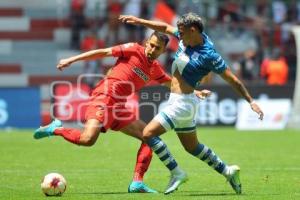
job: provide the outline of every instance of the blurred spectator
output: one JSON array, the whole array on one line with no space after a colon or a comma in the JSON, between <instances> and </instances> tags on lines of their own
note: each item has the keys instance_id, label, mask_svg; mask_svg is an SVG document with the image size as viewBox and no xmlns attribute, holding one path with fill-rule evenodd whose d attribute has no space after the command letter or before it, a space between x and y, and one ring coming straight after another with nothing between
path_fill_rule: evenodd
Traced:
<instances>
[{"instance_id":1,"label":"blurred spectator","mask_svg":"<svg viewBox=\"0 0 300 200\"><path fill-rule=\"evenodd\" d=\"M289 67L289 80L293 80L293 82L296 78L297 59L296 50L296 44L294 36L291 31L288 38L285 42L283 47L284 51L283 51Z\"/></svg>"},{"instance_id":2,"label":"blurred spectator","mask_svg":"<svg viewBox=\"0 0 300 200\"><path fill-rule=\"evenodd\" d=\"M142 0L141 5L141 12L140 14L141 18L146 18L146 19L150 18L150 11L149 6L150 8L150 2L147 0Z\"/></svg>"},{"instance_id":3,"label":"blurred spectator","mask_svg":"<svg viewBox=\"0 0 300 200\"><path fill-rule=\"evenodd\" d=\"M125 15L132 15L138 17L140 17L141 11L141 1L143 0L126 0L123 13ZM143 39L138 37L141 35L139 33L139 27L141 26L137 26L129 24L128 25L127 23L123 25L125 26L128 36L129 36L128 39L130 41L139 41Z\"/></svg>"},{"instance_id":4,"label":"blurred spectator","mask_svg":"<svg viewBox=\"0 0 300 200\"><path fill-rule=\"evenodd\" d=\"M285 3L286 2L284 2L280 0L277 0L272 2L272 11L273 21L274 23L279 24L285 21L287 13L287 7Z\"/></svg>"},{"instance_id":5,"label":"blurred spectator","mask_svg":"<svg viewBox=\"0 0 300 200\"><path fill-rule=\"evenodd\" d=\"M226 22L238 22L240 21L242 16L241 17L240 10L240 5L237 1L233 0L225 0L222 4L220 8L219 9L219 20Z\"/></svg>"},{"instance_id":6,"label":"blurred spectator","mask_svg":"<svg viewBox=\"0 0 300 200\"><path fill-rule=\"evenodd\" d=\"M120 42L119 31L120 33L120 24L118 20L119 15L122 13L123 6L121 2L118 0L108 0L107 4L108 22L108 32L106 36L106 45L111 46L116 44Z\"/></svg>"},{"instance_id":7,"label":"blurred spectator","mask_svg":"<svg viewBox=\"0 0 300 200\"><path fill-rule=\"evenodd\" d=\"M281 0L256 0L252 1L240 0L224 0L220 1L216 0L190 0L186 1L174 0L158 0L154 1L142 0L108 0L102 1L96 0L102 9L103 20L95 20L94 29L98 38L102 38L107 46L111 46L115 44L136 41L141 42L147 33L143 26L133 26L119 23L118 18L119 14L127 14L148 19L151 18L155 20L165 21L176 26L177 17L177 13L186 13L190 11L196 12L202 15L207 24L205 31L210 33L214 39L216 47L220 50L228 60L236 74L245 81L255 81L261 78L259 75L261 69L261 75L267 80L268 84L273 84L271 80L275 77L276 66L279 62L283 73L275 84L282 84L288 80L295 80L296 62L296 51L295 42L291 30L294 25L300 22L300 0L294 0L287 1ZM71 0L73 21L72 26L72 48L78 48L80 32L84 26L84 11L87 1L85 0ZM177 40L172 37L167 53L159 60L167 66L172 62L172 56L177 48ZM94 34L88 34L81 43L81 50L88 51L91 47L93 43L97 43L95 48L99 48L99 43ZM261 62L275 47L281 48L285 59L276 60L273 56ZM85 72L92 72L100 67L93 67L93 63L86 63ZM214 83L218 81L211 77L208 79ZM104 60L104 65L108 65Z\"/></svg>"},{"instance_id":8,"label":"blurred spectator","mask_svg":"<svg viewBox=\"0 0 300 200\"><path fill-rule=\"evenodd\" d=\"M268 0L256 0L255 5L256 3L256 8L257 16L262 16L260 17L265 18L269 17L269 6L268 8L269 3Z\"/></svg>"},{"instance_id":9,"label":"blurred spectator","mask_svg":"<svg viewBox=\"0 0 300 200\"><path fill-rule=\"evenodd\" d=\"M150 2L147 0L142 0L141 5L140 17L145 19L149 19L151 17L150 15L150 11L149 6L150 8ZM139 37L141 40L145 39L146 35L146 28L143 26L138 26L138 29Z\"/></svg>"},{"instance_id":10,"label":"blurred spectator","mask_svg":"<svg viewBox=\"0 0 300 200\"><path fill-rule=\"evenodd\" d=\"M84 0L71 0L71 13L70 17L71 23L71 48L74 49L79 49L80 43L80 35L81 31L85 26L85 17L84 12L86 4L86 1Z\"/></svg>"},{"instance_id":11,"label":"blurred spectator","mask_svg":"<svg viewBox=\"0 0 300 200\"><path fill-rule=\"evenodd\" d=\"M290 4L288 4L287 12L287 16L286 17L288 22L297 23L300 19L298 17L300 13L299 12L300 6L300 2L299 2L296 0L291 0Z\"/></svg>"},{"instance_id":12,"label":"blurred spectator","mask_svg":"<svg viewBox=\"0 0 300 200\"><path fill-rule=\"evenodd\" d=\"M256 53L254 50L250 49L246 51L245 51L243 55L243 58L239 61L238 66L237 73L241 79L245 80L246 81L251 81L256 79L258 74L258 71L260 70L257 69L259 65L258 66L257 60Z\"/></svg>"},{"instance_id":13,"label":"blurred spectator","mask_svg":"<svg viewBox=\"0 0 300 200\"><path fill-rule=\"evenodd\" d=\"M153 20L156 20L168 23L169 24L173 24L171 25L176 26L177 19L177 15L176 12L170 3L166 0L159 0L155 5L154 11L152 17ZM175 37L171 37L170 40L168 47L170 49L175 52L177 50L178 46L178 42L176 38ZM150 29L148 35L152 34L151 33Z\"/></svg>"},{"instance_id":14,"label":"blurred spectator","mask_svg":"<svg viewBox=\"0 0 300 200\"><path fill-rule=\"evenodd\" d=\"M99 78L95 77L95 74L103 74L105 73L102 66L100 65L102 64L100 60L88 60L90 61L85 61L84 66L83 73L85 74L85 78L82 80L91 87L94 87L95 84L98 79ZM98 40L95 33L93 32L89 32L84 38L81 43L81 50L82 52L86 52L91 50L100 48L104 48L104 41L102 40Z\"/></svg>"},{"instance_id":15,"label":"blurred spectator","mask_svg":"<svg viewBox=\"0 0 300 200\"><path fill-rule=\"evenodd\" d=\"M270 59L268 58L264 59L261 65L261 77L266 79L266 81L268 85L284 85L287 83L288 77L288 66L286 60L281 54L281 50L277 48L276 48L272 50L272 55Z\"/></svg>"}]
</instances>

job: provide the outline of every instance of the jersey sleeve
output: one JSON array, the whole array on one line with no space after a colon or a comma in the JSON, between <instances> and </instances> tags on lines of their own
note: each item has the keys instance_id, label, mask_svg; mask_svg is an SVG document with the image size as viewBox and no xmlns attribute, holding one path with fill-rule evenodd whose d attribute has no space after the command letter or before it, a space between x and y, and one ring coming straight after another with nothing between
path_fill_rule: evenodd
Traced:
<instances>
[{"instance_id":1,"label":"jersey sleeve","mask_svg":"<svg viewBox=\"0 0 300 200\"><path fill-rule=\"evenodd\" d=\"M209 61L211 63L209 63L211 67L211 71L213 71L215 73L220 74L224 72L227 68L227 65L223 58L222 59L221 55L216 52L214 52L210 58Z\"/></svg>"},{"instance_id":2,"label":"jersey sleeve","mask_svg":"<svg viewBox=\"0 0 300 200\"><path fill-rule=\"evenodd\" d=\"M127 57L131 56L131 55L136 53L138 48L137 49L138 45L137 43L128 43L120 45L119 45L112 47L112 56L117 57Z\"/></svg>"},{"instance_id":3,"label":"jersey sleeve","mask_svg":"<svg viewBox=\"0 0 300 200\"><path fill-rule=\"evenodd\" d=\"M168 82L166 81L171 81L171 77L167 74L161 65L157 62L153 63L154 67L153 65L153 70L151 74L151 79L156 82L161 83Z\"/></svg>"}]
</instances>

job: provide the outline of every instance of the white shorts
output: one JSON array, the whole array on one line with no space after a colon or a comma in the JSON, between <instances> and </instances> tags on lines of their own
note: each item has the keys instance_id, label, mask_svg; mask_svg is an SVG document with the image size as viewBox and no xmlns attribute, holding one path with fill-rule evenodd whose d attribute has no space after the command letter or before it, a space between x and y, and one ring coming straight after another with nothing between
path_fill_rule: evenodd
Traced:
<instances>
[{"instance_id":1,"label":"white shorts","mask_svg":"<svg viewBox=\"0 0 300 200\"><path fill-rule=\"evenodd\" d=\"M199 99L194 93L188 94L183 94L171 93L168 101L166 106L154 117L154 120L158 121L166 130L169 130L174 129L176 132L181 133L187 133L194 132L196 128L195 117L196 109L198 102L199 104Z\"/></svg>"}]
</instances>

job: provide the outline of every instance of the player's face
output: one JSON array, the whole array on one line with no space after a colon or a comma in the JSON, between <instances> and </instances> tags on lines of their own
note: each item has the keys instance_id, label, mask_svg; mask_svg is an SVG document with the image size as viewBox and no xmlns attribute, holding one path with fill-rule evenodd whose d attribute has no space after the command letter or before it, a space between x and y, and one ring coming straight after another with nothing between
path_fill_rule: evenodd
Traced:
<instances>
[{"instance_id":1,"label":"player's face","mask_svg":"<svg viewBox=\"0 0 300 200\"><path fill-rule=\"evenodd\" d=\"M163 41L158 40L158 38L154 35L150 37L146 43L145 52L146 55L149 60L154 60L159 57L163 52L164 54L165 49L165 45Z\"/></svg>"},{"instance_id":2,"label":"player's face","mask_svg":"<svg viewBox=\"0 0 300 200\"><path fill-rule=\"evenodd\" d=\"M186 46L190 44L191 36L191 28L182 26L178 26L178 30L180 38L183 42L184 46Z\"/></svg>"}]
</instances>

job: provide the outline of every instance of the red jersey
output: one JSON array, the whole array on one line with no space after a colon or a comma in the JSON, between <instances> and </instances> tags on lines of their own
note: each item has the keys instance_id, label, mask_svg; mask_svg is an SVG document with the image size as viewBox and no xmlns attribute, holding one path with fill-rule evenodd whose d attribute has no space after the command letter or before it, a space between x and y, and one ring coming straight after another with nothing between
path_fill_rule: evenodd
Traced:
<instances>
[{"instance_id":1,"label":"red jersey","mask_svg":"<svg viewBox=\"0 0 300 200\"><path fill-rule=\"evenodd\" d=\"M170 76L166 74L164 70L157 60L152 61L154 62L149 61L145 53L145 47L142 46L136 43L126 43L128 44L119 45L112 48L112 55L115 57L119 57L115 65L112 69L110 73L106 78L99 82L94 91L92 95L104 94L111 96L115 99L126 99L131 93L139 91L143 87L153 80L159 83L167 82L171 80Z\"/></svg>"}]
</instances>

